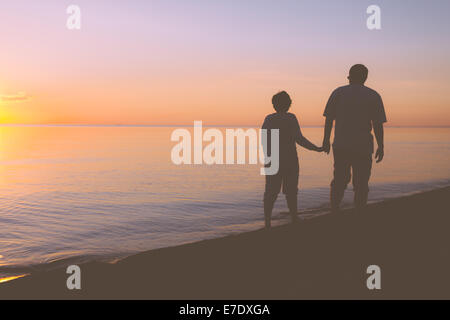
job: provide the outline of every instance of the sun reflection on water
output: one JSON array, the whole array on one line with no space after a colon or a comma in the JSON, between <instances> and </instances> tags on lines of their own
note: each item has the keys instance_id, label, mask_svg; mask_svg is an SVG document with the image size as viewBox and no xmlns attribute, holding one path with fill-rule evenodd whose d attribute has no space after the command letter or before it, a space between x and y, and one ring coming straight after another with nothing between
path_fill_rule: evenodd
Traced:
<instances>
[{"instance_id":1,"label":"sun reflection on water","mask_svg":"<svg viewBox=\"0 0 450 320\"><path fill-rule=\"evenodd\" d=\"M0 278L0 283L3 283L13 280L20 278L21 278L28 275L29 274L24 274L22 275L11 276L9 277Z\"/></svg>"}]
</instances>

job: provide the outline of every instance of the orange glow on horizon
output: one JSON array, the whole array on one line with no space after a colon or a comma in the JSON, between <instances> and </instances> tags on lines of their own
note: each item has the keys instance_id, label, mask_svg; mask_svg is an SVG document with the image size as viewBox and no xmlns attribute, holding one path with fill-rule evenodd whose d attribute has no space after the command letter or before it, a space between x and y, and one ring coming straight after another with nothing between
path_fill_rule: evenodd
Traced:
<instances>
[{"instance_id":1,"label":"orange glow on horizon","mask_svg":"<svg viewBox=\"0 0 450 320\"><path fill-rule=\"evenodd\" d=\"M411 6L411 16L405 14L400 4L390 3L384 5L390 24L378 31L368 31L364 17L367 7L361 2L341 4L312 1L298 2L283 6L273 3L260 4L259 9L244 4L237 6L227 2L198 3L181 5L163 1L155 3L134 2L100 3L86 1L81 7L88 18L80 31L68 31L64 23L65 7L55 2L45 2L46 20L36 14L36 9L27 2L17 0L6 5L9 15L0 21L0 28L15 31L5 33L2 39L0 82L0 124L104 124L187 125L201 119L205 125L260 125L266 115L272 112L271 97L280 90L288 91L293 101L292 111L296 114L303 126L323 125L322 113L329 96L334 89L347 83L347 73L352 64L363 63L370 69L367 85L380 93L385 104L389 126L450 126L450 63L448 59L450 48L442 39L448 38L446 10L431 6L432 14L424 17L421 5ZM424 19L422 32L415 32L417 18ZM330 6L339 12L323 10L324 6Z\"/></svg>"}]
</instances>

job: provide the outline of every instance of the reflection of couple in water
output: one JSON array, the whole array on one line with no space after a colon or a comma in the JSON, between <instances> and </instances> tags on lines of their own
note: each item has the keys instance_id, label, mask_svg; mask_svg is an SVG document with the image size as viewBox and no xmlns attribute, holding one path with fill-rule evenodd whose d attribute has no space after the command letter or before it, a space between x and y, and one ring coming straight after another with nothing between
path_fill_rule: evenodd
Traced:
<instances>
[{"instance_id":1,"label":"reflection of couple in water","mask_svg":"<svg viewBox=\"0 0 450 320\"><path fill-rule=\"evenodd\" d=\"M347 185L351 179L354 189L354 204L357 209L363 209L367 203L369 189L368 184L370 178L374 148L373 139L371 132L373 127L378 147L374 158L379 162L383 159L384 154L383 133L383 123L387 121L381 97L376 91L364 86L369 71L364 65L358 64L351 67L348 78L350 84L338 88L331 93L324 112L325 119L324 137L322 147L318 147L303 136L296 116L288 111L291 105L291 100L288 94L283 91L273 96L272 100L273 106L276 112L267 116L264 121L262 129L279 129L279 169L276 175L266 175L266 182L264 196L264 211L266 228L270 227L272 210L278 194L282 189L286 199L293 222L297 222L297 201L299 166L296 148L296 143L305 148L319 152L330 153L330 136L334 121L335 129L333 146L334 166L333 179L331 183L330 200L332 212L338 212Z\"/></svg>"}]
</instances>

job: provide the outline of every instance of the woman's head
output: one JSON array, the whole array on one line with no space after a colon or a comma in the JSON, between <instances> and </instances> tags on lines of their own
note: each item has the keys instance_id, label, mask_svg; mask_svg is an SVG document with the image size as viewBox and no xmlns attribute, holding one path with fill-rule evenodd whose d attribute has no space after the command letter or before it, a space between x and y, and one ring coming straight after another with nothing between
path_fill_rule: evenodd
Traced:
<instances>
[{"instance_id":1,"label":"woman's head","mask_svg":"<svg viewBox=\"0 0 450 320\"><path fill-rule=\"evenodd\" d=\"M288 93L284 91L281 91L273 96L272 101L273 106L276 111L279 112L286 112L288 111L290 107L292 102L290 97Z\"/></svg>"}]
</instances>

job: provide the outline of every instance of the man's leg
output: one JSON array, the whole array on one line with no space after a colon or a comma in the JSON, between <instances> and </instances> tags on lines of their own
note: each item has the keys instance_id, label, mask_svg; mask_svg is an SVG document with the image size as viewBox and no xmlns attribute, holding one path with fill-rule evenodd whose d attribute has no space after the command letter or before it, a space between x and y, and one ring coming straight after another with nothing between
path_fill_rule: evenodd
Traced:
<instances>
[{"instance_id":1,"label":"man's leg","mask_svg":"<svg viewBox=\"0 0 450 320\"><path fill-rule=\"evenodd\" d=\"M351 178L350 166L349 155L347 150L333 148L334 164L334 175L333 179L331 183L330 196L330 203L332 212L336 212L339 211L340 204L344 196L345 190Z\"/></svg>"},{"instance_id":2,"label":"man's leg","mask_svg":"<svg viewBox=\"0 0 450 320\"><path fill-rule=\"evenodd\" d=\"M293 222L297 222L298 220L298 216L297 201L298 201L297 197L297 193L293 194L286 194L286 197L287 203L291 217L291 221Z\"/></svg>"},{"instance_id":3,"label":"man's leg","mask_svg":"<svg viewBox=\"0 0 450 320\"><path fill-rule=\"evenodd\" d=\"M371 173L372 161L372 153L363 153L361 154L357 154L352 162L353 179L352 183L354 188L354 204L357 209L363 209L367 204L368 195L369 191L369 185L368 185Z\"/></svg>"},{"instance_id":4,"label":"man's leg","mask_svg":"<svg viewBox=\"0 0 450 320\"><path fill-rule=\"evenodd\" d=\"M274 204L281 189L281 175L277 174L275 175L266 175L266 180L264 196L264 205L265 227L270 229L271 223L271 216Z\"/></svg>"}]
</instances>

